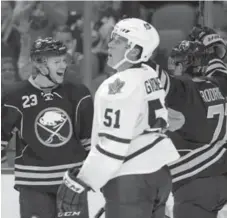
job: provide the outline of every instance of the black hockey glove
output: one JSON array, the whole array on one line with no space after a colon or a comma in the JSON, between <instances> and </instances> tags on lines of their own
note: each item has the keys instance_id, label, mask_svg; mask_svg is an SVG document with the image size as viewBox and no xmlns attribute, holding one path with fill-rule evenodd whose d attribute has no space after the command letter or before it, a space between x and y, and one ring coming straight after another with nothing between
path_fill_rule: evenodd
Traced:
<instances>
[{"instance_id":1,"label":"black hockey glove","mask_svg":"<svg viewBox=\"0 0 227 218\"><path fill-rule=\"evenodd\" d=\"M71 168L73 169L68 170L65 175L63 179L63 183L60 186L58 190L57 197L57 201L58 217L67 216L77 216L78 218L83 217L88 217L88 206L87 193L90 189L85 183L77 178L77 174L79 173L79 169L75 169Z\"/></svg>"},{"instance_id":2,"label":"black hockey glove","mask_svg":"<svg viewBox=\"0 0 227 218\"><path fill-rule=\"evenodd\" d=\"M216 57L217 58L223 59L225 57L227 48L225 42L221 36L218 35L216 31L208 27L203 27L199 25L198 25L194 27L189 35L189 39L193 41L198 41L202 43L208 49L212 51L212 52Z\"/></svg>"}]
</instances>

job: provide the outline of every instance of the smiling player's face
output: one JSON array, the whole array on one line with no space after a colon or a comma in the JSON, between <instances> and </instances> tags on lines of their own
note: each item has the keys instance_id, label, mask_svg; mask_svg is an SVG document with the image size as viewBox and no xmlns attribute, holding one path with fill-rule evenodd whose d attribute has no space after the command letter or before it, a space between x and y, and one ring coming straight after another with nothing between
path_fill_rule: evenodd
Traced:
<instances>
[{"instance_id":1,"label":"smiling player's face","mask_svg":"<svg viewBox=\"0 0 227 218\"><path fill-rule=\"evenodd\" d=\"M60 56L48 57L47 64L48 69L49 67L50 74L49 74L51 78L55 83L59 84L63 83L64 79L64 77L66 70L67 66L67 62L66 55L62 55Z\"/></svg>"}]
</instances>

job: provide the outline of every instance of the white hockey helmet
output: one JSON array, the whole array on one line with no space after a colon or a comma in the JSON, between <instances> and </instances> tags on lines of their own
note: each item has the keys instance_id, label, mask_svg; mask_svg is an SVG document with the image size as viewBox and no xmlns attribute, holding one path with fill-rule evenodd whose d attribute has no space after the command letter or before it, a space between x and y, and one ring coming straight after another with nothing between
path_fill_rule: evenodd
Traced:
<instances>
[{"instance_id":1,"label":"white hockey helmet","mask_svg":"<svg viewBox=\"0 0 227 218\"><path fill-rule=\"evenodd\" d=\"M112 38L115 34L125 38L129 41L128 42L129 48L125 51L124 59L117 63L113 68L116 69L125 62L129 62L133 64L137 64L141 62L145 62L149 60L149 59L152 55L155 49L159 46L160 40L160 39L159 35L157 31L152 25L145 21L140 19L134 18L128 18L120 21L116 24L112 32L111 37ZM129 60L127 57L128 53L137 45L142 48L142 52L140 57L137 61Z\"/></svg>"}]
</instances>

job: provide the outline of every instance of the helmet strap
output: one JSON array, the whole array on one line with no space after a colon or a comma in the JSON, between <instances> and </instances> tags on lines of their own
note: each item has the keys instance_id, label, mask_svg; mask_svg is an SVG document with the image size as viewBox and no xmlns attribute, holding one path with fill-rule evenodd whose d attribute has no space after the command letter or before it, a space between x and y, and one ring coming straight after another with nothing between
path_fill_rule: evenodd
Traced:
<instances>
[{"instance_id":1,"label":"helmet strap","mask_svg":"<svg viewBox=\"0 0 227 218\"><path fill-rule=\"evenodd\" d=\"M60 85L52 79L50 75L50 70L48 66L46 66L47 70L48 70L48 74L46 75L45 75L49 81L53 82L55 85L53 86L58 85Z\"/></svg>"},{"instance_id":2,"label":"helmet strap","mask_svg":"<svg viewBox=\"0 0 227 218\"><path fill-rule=\"evenodd\" d=\"M54 83L54 84L58 85L59 84L52 80L52 78L50 77L50 73L49 72L47 76L46 74L47 79ZM49 70L49 69L48 68L48 70Z\"/></svg>"},{"instance_id":3,"label":"helmet strap","mask_svg":"<svg viewBox=\"0 0 227 218\"><path fill-rule=\"evenodd\" d=\"M50 74L50 70L46 63L47 60L46 60L42 63L35 63L35 66L38 72L38 74L39 74L47 78L50 82L54 83L53 86L58 85L58 83L57 83L51 78Z\"/></svg>"},{"instance_id":4,"label":"helmet strap","mask_svg":"<svg viewBox=\"0 0 227 218\"><path fill-rule=\"evenodd\" d=\"M134 60L134 61L127 58L129 57L127 57L130 52L135 46L136 45L135 43L131 43L129 47L126 51L124 55L124 58L112 67L112 68L116 70L126 62L133 64L139 64L139 63L148 61L149 58L146 59L148 60L145 60L141 58L137 59L139 60Z\"/></svg>"},{"instance_id":5,"label":"helmet strap","mask_svg":"<svg viewBox=\"0 0 227 218\"><path fill-rule=\"evenodd\" d=\"M49 74L45 74L40 71L40 69L37 69L38 72L35 78L33 79L37 81L36 83L38 84L41 89L46 88L52 88L57 86L55 85L60 85L51 79L53 78L50 77L50 72L48 68L47 67L48 73Z\"/></svg>"}]
</instances>

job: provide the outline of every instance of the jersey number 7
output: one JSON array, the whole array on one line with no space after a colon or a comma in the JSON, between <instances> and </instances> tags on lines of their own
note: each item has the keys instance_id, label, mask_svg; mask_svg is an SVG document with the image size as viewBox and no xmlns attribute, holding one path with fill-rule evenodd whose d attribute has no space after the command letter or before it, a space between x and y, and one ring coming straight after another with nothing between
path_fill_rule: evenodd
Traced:
<instances>
[{"instance_id":1,"label":"jersey number 7","mask_svg":"<svg viewBox=\"0 0 227 218\"><path fill-rule=\"evenodd\" d=\"M211 119L212 118L216 115L218 115L218 121L217 126L213 135L213 139L212 137L211 143L215 142L220 136L222 129L225 128L225 134L223 139L227 140L227 107L227 102L224 106L224 104L220 104L211 106L208 107L207 118ZM223 122L226 121L226 123L224 123L225 127L223 127Z\"/></svg>"}]
</instances>

